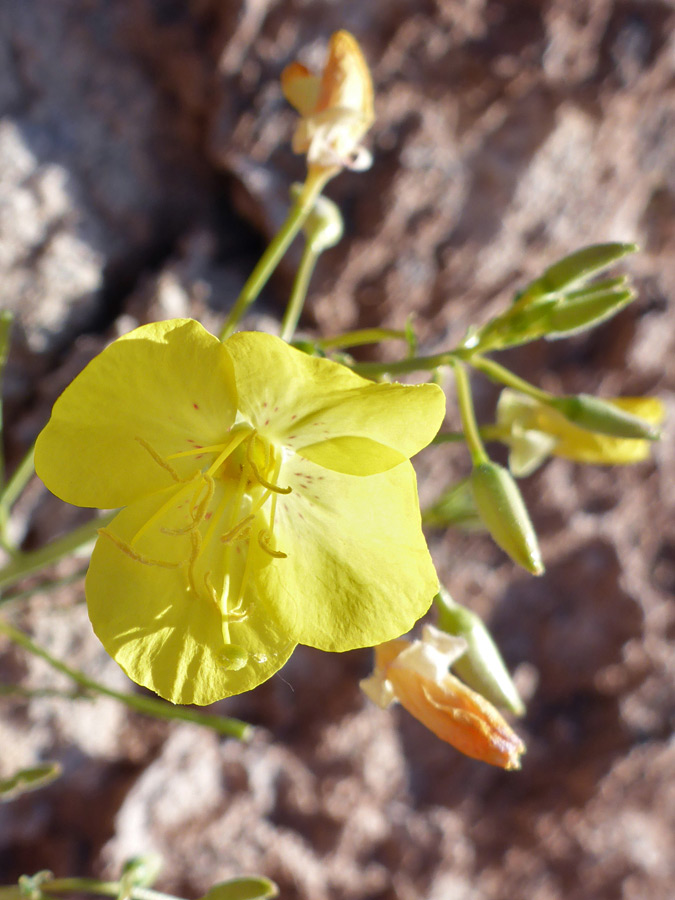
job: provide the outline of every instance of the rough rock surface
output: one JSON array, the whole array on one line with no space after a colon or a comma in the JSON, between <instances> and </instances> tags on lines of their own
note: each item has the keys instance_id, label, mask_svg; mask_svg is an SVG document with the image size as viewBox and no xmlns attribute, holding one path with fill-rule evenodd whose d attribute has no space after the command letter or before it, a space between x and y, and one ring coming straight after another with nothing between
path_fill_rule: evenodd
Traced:
<instances>
[{"instance_id":1,"label":"rough rock surface","mask_svg":"<svg viewBox=\"0 0 675 900\"><path fill-rule=\"evenodd\" d=\"M303 177L303 163L288 150L294 114L283 104L277 75L302 47L307 63L319 65L328 34L342 26L357 34L372 65L377 92L377 121L371 136L376 163L368 174L343 174L328 190L345 211L347 238L320 261L304 325L326 334L353 326L399 326L414 312L426 347L449 346L551 261L585 243L635 239L644 252L626 263L640 289L640 300L605 327L570 341L530 346L507 356L519 373L551 390L660 395L670 407L671 423L651 462L624 470L584 469L557 459L523 484L549 568L537 581L519 573L482 535L432 533L429 540L441 576L454 595L487 618L530 705L521 729L529 748L521 774L506 774L461 757L400 711L382 712L368 705L356 686L371 664L367 651L332 657L302 648L270 683L220 707L261 727L250 746L221 740L193 726L150 723L107 700L73 702L49 696L0 700L0 774L41 759L59 759L65 772L52 786L0 807L0 874L3 882L46 867L61 875L115 875L127 857L154 849L166 858L160 887L191 897L242 871L276 878L287 900L507 900L670 899L675 879L674 611L675 573L673 394L675 378L675 144L675 10L668 0L500 0L314 0L184 0L24 0L0 6L0 304L18 313L5 384L7 453L10 467L30 445L58 392L108 339L142 321L192 314L214 327L286 209L288 184ZM90 634L79 586L13 606L10 614L52 652L120 689L126 681ZM78 518L32 486L21 503L18 528L33 547ZM421 496L426 503L468 469L465 452L445 447L421 458ZM4 644L0 676L34 689L66 687L49 669ZM261 298L269 316L280 315L292 271L292 256ZM479 411L488 418L497 390L477 380Z\"/></svg>"}]
</instances>

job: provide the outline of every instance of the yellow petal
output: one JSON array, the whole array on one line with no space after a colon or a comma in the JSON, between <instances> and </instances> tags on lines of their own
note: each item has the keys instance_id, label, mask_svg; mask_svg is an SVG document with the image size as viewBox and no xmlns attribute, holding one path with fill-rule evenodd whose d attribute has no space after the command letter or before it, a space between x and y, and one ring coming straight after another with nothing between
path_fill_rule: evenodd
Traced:
<instances>
[{"instance_id":1,"label":"yellow petal","mask_svg":"<svg viewBox=\"0 0 675 900\"><path fill-rule=\"evenodd\" d=\"M580 428L567 421L563 416L548 407L543 407L536 412L536 424L532 427L537 427L558 438L552 454L583 463L604 465L637 463L648 458L652 447L652 442L640 439L617 438ZM614 405L653 424L660 424L665 416L662 402L656 397L623 397L610 400Z\"/></svg>"},{"instance_id":2,"label":"yellow petal","mask_svg":"<svg viewBox=\"0 0 675 900\"><path fill-rule=\"evenodd\" d=\"M298 62L293 62L284 68L281 75L281 87L287 101L304 117L308 117L314 113L318 104L321 83L321 79L312 73L303 65Z\"/></svg>"},{"instance_id":3,"label":"yellow petal","mask_svg":"<svg viewBox=\"0 0 675 900\"><path fill-rule=\"evenodd\" d=\"M364 133L372 122L374 117L373 108L373 87L369 69L358 42L349 32L342 30L333 34L329 43L328 58L321 81L321 89L317 107L317 113L332 108L342 108L358 112L364 121Z\"/></svg>"},{"instance_id":4,"label":"yellow petal","mask_svg":"<svg viewBox=\"0 0 675 900\"><path fill-rule=\"evenodd\" d=\"M356 474L370 475L375 471L383 471L416 453L430 442L437 431L444 416L445 400L442 390L435 385L374 384L332 361L308 356L275 337L260 333L239 333L231 337L225 344L231 355L235 368L241 413L259 432L270 439L327 467ZM350 453L350 448L363 450L361 456ZM351 443L344 438L365 440ZM373 446L373 442L382 445L382 449ZM260 359L265 359L265 366L260 366Z\"/></svg>"},{"instance_id":5,"label":"yellow petal","mask_svg":"<svg viewBox=\"0 0 675 900\"><path fill-rule=\"evenodd\" d=\"M188 564L193 547L190 533L178 533L189 516L189 504L178 501L166 510L167 501L182 489L172 488L138 501L117 516L96 543L86 581L88 609L94 630L108 652L132 679L173 702L206 704L252 688L268 678L286 662L295 645L275 614L274 607L257 598L251 587L244 598L245 618L228 622L207 587L211 585L219 596L226 576L224 568L225 549L217 534L208 546L190 583ZM154 517L155 525L134 541L134 537ZM164 507L166 512L157 520L157 511Z\"/></svg>"},{"instance_id":6,"label":"yellow petal","mask_svg":"<svg viewBox=\"0 0 675 900\"><path fill-rule=\"evenodd\" d=\"M198 468L193 456L166 461L166 456L223 441L236 415L236 391L230 357L221 343L194 320L178 319L143 326L118 339L93 359L57 400L50 419L38 438L35 459L36 471L51 491L65 501L82 506L114 508L128 504L136 498L175 483L177 477L188 477Z\"/></svg>"},{"instance_id":7,"label":"yellow petal","mask_svg":"<svg viewBox=\"0 0 675 900\"><path fill-rule=\"evenodd\" d=\"M326 650L339 651L376 644L402 634L426 612L438 588L437 577L421 529L415 475L408 461L385 473L362 478L329 471L295 457L283 468L281 479L292 487L292 493L278 497L274 532L279 548L289 555L264 569L259 576L259 592L277 605L280 617L292 614L295 618L285 626L298 642Z\"/></svg>"}]
</instances>

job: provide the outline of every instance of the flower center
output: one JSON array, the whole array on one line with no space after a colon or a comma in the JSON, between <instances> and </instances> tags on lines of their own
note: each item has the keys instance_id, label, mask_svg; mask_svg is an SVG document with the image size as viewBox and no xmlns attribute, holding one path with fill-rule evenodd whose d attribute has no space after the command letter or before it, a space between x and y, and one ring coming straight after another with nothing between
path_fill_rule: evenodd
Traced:
<instances>
[{"instance_id":1,"label":"flower center","mask_svg":"<svg viewBox=\"0 0 675 900\"><path fill-rule=\"evenodd\" d=\"M245 422L234 426L221 444L195 447L163 457L141 438L136 438L158 465L170 474L176 486L127 543L108 530L101 530L119 549L141 564L185 570L187 590L201 599L215 604L222 616L226 652L222 663L229 668L241 668L247 661L246 651L233 645L230 639L229 626L247 619L253 602L249 588L252 573L275 560L287 557L275 546L274 527L277 497L291 492L291 488L278 485L282 459L281 450ZM158 534L172 561L143 554L144 536L156 547ZM173 460L192 457L199 467L190 477L182 478L174 468Z\"/></svg>"}]
</instances>

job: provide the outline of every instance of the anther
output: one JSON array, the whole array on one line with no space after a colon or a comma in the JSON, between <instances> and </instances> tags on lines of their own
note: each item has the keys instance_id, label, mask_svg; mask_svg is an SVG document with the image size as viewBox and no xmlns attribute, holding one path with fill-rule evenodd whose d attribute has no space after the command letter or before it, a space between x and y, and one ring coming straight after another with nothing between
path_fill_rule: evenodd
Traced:
<instances>
[{"instance_id":1,"label":"anther","mask_svg":"<svg viewBox=\"0 0 675 900\"><path fill-rule=\"evenodd\" d=\"M136 436L135 439L150 455L155 462L163 469L168 472L174 481L178 483L183 481L174 468L153 449L143 438Z\"/></svg>"},{"instance_id":2,"label":"anther","mask_svg":"<svg viewBox=\"0 0 675 900\"><path fill-rule=\"evenodd\" d=\"M248 515L238 523L229 531L220 537L221 542L226 543L230 543L236 538L242 538L245 536L242 532L253 522L255 517L252 515ZM250 531L250 526L248 530Z\"/></svg>"},{"instance_id":3,"label":"anther","mask_svg":"<svg viewBox=\"0 0 675 900\"><path fill-rule=\"evenodd\" d=\"M200 484L193 497L190 507L191 520L188 525L181 529L159 528L162 533L174 536L181 536L192 532L198 528L204 517L214 492L214 481L210 476L204 475L204 484ZM206 487L206 492L202 499L195 503L203 489L205 483Z\"/></svg>"},{"instance_id":4,"label":"anther","mask_svg":"<svg viewBox=\"0 0 675 900\"><path fill-rule=\"evenodd\" d=\"M254 431L250 437L247 444L247 460L251 468L256 479L260 485L273 492L281 494L289 494L293 491L291 487L283 488L266 480L261 474L257 466L252 457L252 447L256 434Z\"/></svg>"},{"instance_id":5,"label":"anther","mask_svg":"<svg viewBox=\"0 0 675 900\"><path fill-rule=\"evenodd\" d=\"M179 562L170 562L152 559L139 553L129 545L106 529L103 528L98 530L98 534L106 537L119 549L134 560L145 565L154 566L170 569L177 569L183 564Z\"/></svg>"},{"instance_id":6,"label":"anther","mask_svg":"<svg viewBox=\"0 0 675 900\"><path fill-rule=\"evenodd\" d=\"M257 538L260 548L265 552L274 558L282 559L283 558L287 558L287 554L283 552L273 550L269 545L271 537L270 533L264 529L258 532Z\"/></svg>"}]
</instances>

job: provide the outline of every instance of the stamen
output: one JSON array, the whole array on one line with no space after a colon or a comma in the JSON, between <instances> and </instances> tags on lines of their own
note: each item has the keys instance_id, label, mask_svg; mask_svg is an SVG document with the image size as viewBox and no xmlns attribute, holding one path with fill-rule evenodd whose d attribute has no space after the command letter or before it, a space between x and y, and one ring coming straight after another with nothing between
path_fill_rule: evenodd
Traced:
<instances>
[{"instance_id":1,"label":"stamen","mask_svg":"<svg viewBox=\"0 0 675 900\"><path fill-rule=\"evenodd\" d=\"M178 474L174 468L152 448L150 444L140 437L136 436L135 439L150 455L155 462L163 469L168 472L175 482L185 481Z\"/></svg>"},{"instance_id":2,"label":"stamen","mask_svg":"<svg viewBox=\"0 0 675 900\"><path fill-rule=\"evenodd\" d=\"M267 553L271 556L278 559L287 558L288 555L284 552L272 550L269 545L271 538L270 532L265 530L260 530L257 535L258 543L263 551Z\"/></svg>"},{"instance_id":3,"label":"stamen","mask_svg":"<svg viewBox=\"0 0 675 900\"><path fill-rule=\"evenodd\" d=\"M199 474L194 476L188 481L184 485L180 490L172 494L165 503L161 505L159 509L143 524L131 539L131 543L136 541L169 509L185 494L199 477Z\"/></svg>"},{"instance_id":4,"label":"stamen","mask_svg":"<svg viewBox=\"0 0 675 900\"><path fill-rule=\"evenodd\" d=\"M210 571L207 571L204 576L204 582L210 597L221 614L223 613L217 594L210 577ZM244 621L248 616L248 612L235 610L224 615L225 620L229 623Z\"/></svg>"},{"instance_id":5,"label":"stamen","mask_svg":"<svg viewBox=\"0 0 675 900\"><path fill-rule=\"evenodd\" d=\"M233 614L237 614L243 603L252 565L252 555L250 543L246 554L246 558L239 588L238 598L233 610ZM251 610L252 603L245 607L246 615Z\"/></svg>"},{"instance_id":6,"label":"stamen","mask_svg":"<svg viewBox=\"0 0 675 900\"><path fill-rule=\"evenodd\" d=\"M250 523L254 521L255 517L254 515L248 515L238 523L229 531L220 537L221 542L226 543L231 543L236 537L245 537L242 533Z\"/></svg>"},{"instance_id":7,"label":"stamen","mask_svg":"<svg viewBox=\"0 0 675 900\"><path fill-rule=\"evenodd\" d=\"M290 486L286 488L282 488L275 484L268 482L261 474L252 457L251 449L253 444L253 440L256 436L256 432L253 432L247 446L247 460L257 481L265 488L275 493L287 494L291 493L292 489ZM265 462L267 465L267 457Z\"/></svg>"},{"instance_id":8,"label":"stamen","mask_svg":"<svg viewBox=\"0 0 675 900\"><path fill-rule=\"evenodd\" d=\"M215 486L213 478L207 474L203 476L204 482L195 493L191 506L190 511L196 524L201 522L213 497ZM206 493L199 502L195 504L195 500L199 495L205 484L206 486Z\"/></svg>"},{"instance_id":9,"label":"stamen","mask_svg":"<svg viewBox=\"0 0 675 900\"><path fill-rule=\"evenodd\" d=\"M276 511L278 494L274 492L270 506L269 529L271 533L273 533ZM276 482L280 472L282 459L280 455L275 463L273 475L273 480Z\"/></svg>"},{"instance_id":10,"label":"stamen","mask_svg":"<svg viewBox=\"0 0 675 900\"><path fill-rule=\"evenodd\" d=\"M152 559L141 554L134 550L131 546L121 539L117 537L105 528L98 529L98 534L106 537L119 549L134 560L145 565L163 567L161 568L174 569L178 568L182 565L181 561L176 563Z\"/></svg>"},{"instance_id":11,"label":"stamen","mask_svg":"<svg viewBox=\"0 0 675 900\"><path fill-rule=\"evenodd\" d=\"M229 441L224 446L223 450L206 472L206 475L211 476L215 473L224 460L234 451L251 432L247 429L242 428L240 431L233 433Z\"/></svg>"},{"instance_id":12,"label":"stamen","mask_svg":"<svg viewBox=\"0 0 675 900\"><path fill-rule=\"evenodd\" d=\"M213 495L215 487L213 479L208 476L204 476L204 482L199 485L193 496L190 507L190 513L192 518L189 524L183 528L178 529L160 528L161 533L177 536L184 535L193 531L201 524ZM206 484L207 491L203 498L195 505L195 501L203 489Z\"/></svg>"},{"instance_id":13,"label":"stamen","mask_svg":"<svg viewBox=\"0 0 675 900\"><path fill-rule=\"evenodd\" d=\"M187 574L189 589L197 596L199 596L194 576L194 567L202 548L202 542L201 533L196 529L190 532L191 542L191 553L188 561L187 570Z\"/></svg>"},{"instance_id":14,"label":"stamen","mask_svg":"<svg viewBox=\"0 0 675 900\"><path fill-rule=\"evenodd\" d=\"M228 442L207 446L202 446L168 455L166 458L170 460L174 459L200 455L206 453L220 451L227 447Z\"/></svg>"}]
</instances>

